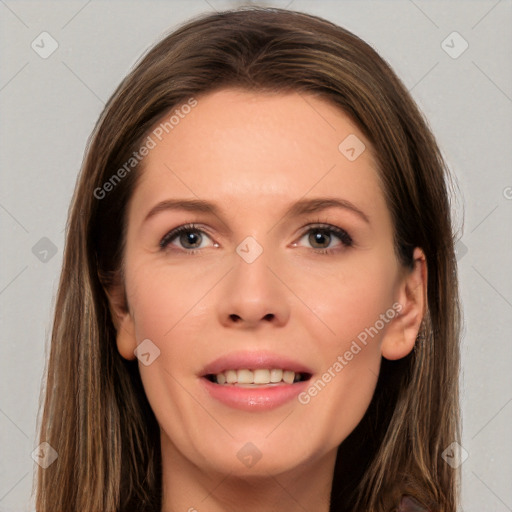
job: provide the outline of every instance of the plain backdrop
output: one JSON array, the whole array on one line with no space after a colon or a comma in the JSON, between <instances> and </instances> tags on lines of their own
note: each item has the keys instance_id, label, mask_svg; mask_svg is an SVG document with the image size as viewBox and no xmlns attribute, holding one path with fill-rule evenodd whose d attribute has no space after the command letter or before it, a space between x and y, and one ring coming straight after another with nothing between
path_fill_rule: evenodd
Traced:
<instances>
[{"instance_id":1,"label":"plain backdrop","mask_svg":"<svg viewBox=\"0 0 512 512\"><path fill-rule=\"evenodd\" d=\"M1 325L0 364L0 511L26 511L34 508L30 497L35 464L30 455L37 445L36 417L64 241L64 230L68 207L87 139L107 99L143 52L167 32L196 14L241 6L236 1L65 1L57 2L0 0L0 160L2 181L0 189L1 253L0 290ZM460 188L453 208L460 240L457 247L464 316L462 366L463 448L468 457L462 464L462 511L512 511L512 370L512 1L428 1L424 0L336 1L285 0L258 4L283 7L320 15L350 30L370 43L395 69L427 117Z\"/></svg>"}]
</instances>

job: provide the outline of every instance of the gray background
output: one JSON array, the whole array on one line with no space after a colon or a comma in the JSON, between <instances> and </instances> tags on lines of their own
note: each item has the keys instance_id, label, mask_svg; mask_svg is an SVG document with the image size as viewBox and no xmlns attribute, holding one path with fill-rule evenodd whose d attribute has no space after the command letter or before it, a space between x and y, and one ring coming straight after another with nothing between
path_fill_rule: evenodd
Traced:
<instances>
[{"instance_id":1,"label":"gray background","mask_svg":"<svg viewBox=\"0 0 512 512\"><path fill-rule=\"evenodd\" d=\"M0 193L1 246L0 295L1 320L0 369L0 511L22 511L34 509L30 498L34 466L31 453L36 446L36 417L62 255L67 210L88 137L106 100L143 51L170 29L195 14L239 6L235 1L117 1L47 2L0 0L0 159L2 182ZM463 446L469 456L462 465L463 511L512 511L512 451L511 447L512 385L512 229L512 1L314 1L287 0L263 3L318 14L353 31L375 47L398 73L428 118L460 188L454 210L460 238L458 253L465 322L462 351ZM40 34L45 30L59 43L55 52L44 60L30 45L32 41L50 49L48 38L42 44ZM454 58L464 48L464 39L469 45L466 51ZM448 37L455 30L463 37Z\"/></svg>"}]
</instances>

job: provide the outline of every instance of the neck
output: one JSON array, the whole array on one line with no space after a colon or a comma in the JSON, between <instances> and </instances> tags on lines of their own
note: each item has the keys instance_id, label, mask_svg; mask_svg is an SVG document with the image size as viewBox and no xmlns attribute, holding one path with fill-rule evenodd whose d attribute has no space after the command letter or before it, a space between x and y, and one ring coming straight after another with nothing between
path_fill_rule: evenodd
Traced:
<instances>
[{"instance_id":1,"label":"neck","mask_svg":"<svg viewBox=\"0 0 512 512\"><path fill-rule=\"evenodd\" d=\"M284 509L288 512L303 512L308 509L317 512L329 512L330 496L336 456L336 450L308 463L279 474L272 474L270 470L257 476L237 476L237 465L224 472L199 467L183 456L170 441L163 431L161 434L162 462L163 478L162 485L163 491L162 512L237 512L242 509L246 512L267 512Z\"/></svg>"}]
</instances>

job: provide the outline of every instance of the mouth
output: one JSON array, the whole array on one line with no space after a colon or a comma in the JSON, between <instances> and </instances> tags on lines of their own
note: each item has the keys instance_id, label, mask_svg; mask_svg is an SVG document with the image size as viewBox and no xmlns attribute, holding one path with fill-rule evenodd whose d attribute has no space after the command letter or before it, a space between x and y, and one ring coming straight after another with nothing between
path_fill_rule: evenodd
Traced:
<instances>
[{"instance_id":1,"label":"mouth","mask_svg":"<svg viewBox=\"0 0 512 512\"><path fill-rule=\"evenodd\" d=\"M311 374L307 372L296 372L292 370L275 368L262 368L252 369L247 368L243 369L230 369L214 374L212 373L204 375L204 378L215 384L226 386L236 386L250 388L257 388L271 386L287 385L307 381L311 378Z\"/></svg>"},{"instance_id":2,"label":"mouth","mask_svg":"<svg viewBox=\"0 0 512 512\"><path fill-rule=\"evenodd\" d=\"M290 402L309 385L308 381L312 379L313 370L298 362L270 352L262 351L232 353L221 357L207 365L198 376L207 395L216 401L233 408L249 411L261 411L274 409Z\"/></svg>"}]
</instances>

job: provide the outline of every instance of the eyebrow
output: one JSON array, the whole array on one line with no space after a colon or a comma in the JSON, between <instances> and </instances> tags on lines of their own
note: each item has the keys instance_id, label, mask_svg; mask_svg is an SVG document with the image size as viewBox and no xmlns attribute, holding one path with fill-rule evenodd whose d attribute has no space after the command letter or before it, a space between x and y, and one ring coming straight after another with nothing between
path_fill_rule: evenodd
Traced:
<instances>
[{"instance_id":1,"label":"eyebrow","mask_svg":"<svg viewBox=\"0 0 512 512\"><path fill-rule=\"evenodd\" d=\"M364 212L349 201L344 199L328 197L320 197L309 199L302 199L288 206L282 218L304 215L317 212L332 208L338 208L350 211L358 216L367 223L370 223L369 217ZM143 222L145 222L159 213L164 211L173 210L180 210L212 214L220 218L221 214L219 207L215 204L208 201L196 199L169 199L161 202L154 206L147 214Z\"/></svg>"}]
</instances>

